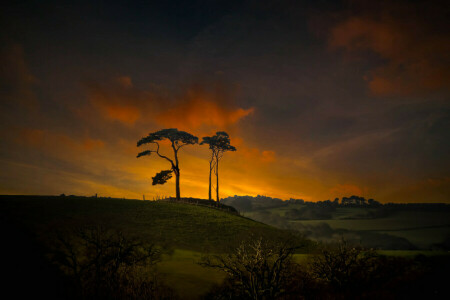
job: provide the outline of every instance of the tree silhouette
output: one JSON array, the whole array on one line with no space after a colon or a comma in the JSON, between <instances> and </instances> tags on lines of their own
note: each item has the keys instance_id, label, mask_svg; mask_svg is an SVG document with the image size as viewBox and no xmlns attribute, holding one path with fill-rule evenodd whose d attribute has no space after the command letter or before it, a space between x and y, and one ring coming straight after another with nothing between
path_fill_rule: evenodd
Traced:
<instances>
[{"instance_id":1,"label":"tree silhouette","mask_svg":"<svg viewBox=\"0 0 450 300\"><path fill-rule=\"evenodd\" d=\"M219 168L218 169L220 159L223 157L224 152L229 151L236 151L236 148L230 144L230 140L229 135L225 132L216 132L216 135L209 137L203 137L202 140L201 145L208 144L211 151L210 165L209 176L209 200L212 200L211 191L211 183L212 171L214 171L216 178L216 197L218 203L219 201L219 178L218 174Z\"/></svg>"},{"instance_id":2,"label":"tree silhouette","mask_svg":"<svg viewBox=\"0 0 450 300\"><path fill-rule=\"evenodd\" d=\"M223 271L228 275L223 284L231 284L231 289L220 292L220 298L212 298L215 299L281 299L285 294L288 283L292 280L295 263L293 259L293 255L297 247L293 246L290 240L277 243L260 238L242 242L239 247L230 253L218 255L203 256L199 264L205 267L214 268Z\"/></svg>"},{"instance_id":3,"label":"tree silhouette","mask_svg":"<svg viewBox=\"0 0 450 300\"><path fill-rule=\"evenodd\" d=\"M170 129L164 129L151 133L147 136L140 139L137 143L138 147L145 144L151 144L156 145L156 149L147 150L140 152L137 156L137 158L147 155L151 155L151 153L156 153L159 157L167 160L171 165L171 170L164 170L158 173L153 178L153 185L166 183L172 176L172 171L175 175L176 179L176 199L180 201L180 188L179 184L180 180L180 173L178 156L178 152L183 146L197 144L198 142L198 137L184 131L180 131L177 129L174 128ZM160 146L159 142L166 139L168 139L171 143L171 147L174 153L174 160L160 153Z\"/></svg>"}]
</instances>

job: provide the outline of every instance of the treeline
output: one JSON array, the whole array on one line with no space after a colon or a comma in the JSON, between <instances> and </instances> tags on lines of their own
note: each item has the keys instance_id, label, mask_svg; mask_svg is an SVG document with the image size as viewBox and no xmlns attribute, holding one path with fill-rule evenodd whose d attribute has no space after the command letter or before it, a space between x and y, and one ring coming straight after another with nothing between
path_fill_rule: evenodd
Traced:
<instances>
[{"instance_id":1,"label":"treeline","mask_svg":"<svg viewBox=\"0 0 450 300\"><path fill-rule=\"evenodd\" d=\"M421 255L412 258L390 257L384 256L371 249L364 248L356 244L352 244L343 239L336 243L319 246L315 253L300 261L293 258L298 246L288 241L277 242L260 239L251 239L243 241L239 247L230 253L218 255L208 255L203 258L201 265L222 271L227 275L223 283L218 285L207 294L205 299L355 299L448 299L449 291L446 287L446 276L449 263L448 256L436 257L428 257Z\"/></svg>"},{"instance_id":2,"label":"treeline","mask_svg":"<svg viewBox=\"0 0 450 300\"><path fill-rule=\"evenodd\" d=\"M259 195L255 197L251 196L236 196L220 199L225 204L233 206L238 210L243 212L287 206L291 204L297 204L304 205L309 207L328 210L343 207L355 207L378 208L383 208L391 210L401 209L402 210L450 210L450 205L443 203L386 203L384 204L371 198L365 199L364 197L353 195L349 197L336 198L333 200L327 200L314 202L291 198L288 200L284 200L277 198L272 198L267 196Z\"/></svg>"}]
</instances>

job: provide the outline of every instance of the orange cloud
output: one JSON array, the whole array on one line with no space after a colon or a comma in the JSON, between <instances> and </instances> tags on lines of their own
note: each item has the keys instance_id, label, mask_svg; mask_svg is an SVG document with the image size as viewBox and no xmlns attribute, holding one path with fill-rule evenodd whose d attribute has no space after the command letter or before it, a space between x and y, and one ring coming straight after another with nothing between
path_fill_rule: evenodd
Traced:
<instances>
[{"instance_id":1,"label":"orange cloud","mask_svg":"<svg viewBox=\"0 0 450 300\"><path fill-rule=\"evenodd\" d=\"M44 132L43 130L33 129L23 129L19 135L24 142L30 145L34 146L38 146L42 144L44 140Z\"/></svg>"},{"instance_id":2,"label":"orange cloud","mask_svg":"<svg viewBox=\"0 0 450 300\"><path fill-rule=\"evenodd\" d=\"M88 97L92 105L106 118L110 120L118 121L127 125L133 125L141 116L141 110L148 110L147 106L151 103L152 96L149 92L141 91L133 88L132 82L130 77L122 76L124 77L118 77L115 82L104 85L93 83L88 85L89 90ZM88 106L85 110L90 110Z\"/></svg>"},{"instance_id":3,"label":"orange cloud","mask_svg":"<svg viewBox=\"0 0 450 300\"><path fill-rule=\"evenodd\" d=\"M377 96L400 95L410 95L416 93L423 93L443 89L448 89L450 85L450 71L447 66L450 52L450 37L444 32L435 28L429 20L418 18L420 7L409 4L394 6L385 5L384 10L378 11L373 9L353 14L333 26L329 33L328 44L333 49L343 49L350 53L370 51L380 56L384 61L380 66L369 71L365 78L371 93ZM428 16L439 16L439 12L433 11Z\"/></svg>"},{"instance_id":4,"label":"orange cloud","mask_svg":"<svg viewBox=\"0 0 450 300\"><path fill-rule=\"evenodd\" d=\"M139 119L141 115L138 108L130 105L126 106L115 104L110 104L108 105L103 103L99 105L107 117L113 120L117 120L123 123L129 124L133 124Z\"/></svg>"},{"instance_id":5,"label":"orange cloud","mask_svg":"<svg viewBox=\"0 0 450 300\"><path fill-rule=\"evenodd\" d=\"M367 191L364 187L363 189L355 185L349 184L338 184L329 190L332 196L335 197L349 196L353 195L362 196L366 194Z\"/></svg>"},{"instance_id":6,"label":"orange cloud","mask_svg":"<svg viewBox=\"0 0 450 300\"><path fill-rule=\"evenodd\" d=\"M255 108L244 109L236 106L229 92L222 88L209 91L197 86L189 88L179 96L168 96L166 92L157 91L157 92L141 90L133 86L131 77L122 76L107 84L89 83L88 88L88 98L90 102L106 119L118 121L127 125L133 125L138 121L149 122L156 122L159 126L174 127L185 130L195 130L202 128L204 132L212 132L216 130L223 130L236 123L243 118L253 113ZM87 106L84 110L90 110ZM83 111L78 113L82 115Z\"/></svg>"},{"instance_id":7,"label":"orange cloud","mask_svg":"<svg viewBox=\"0 0 450 300\"><path fill-rule=\"evenodd\" d=\"M252 161L259 163L263 162L264 163L270 163L275 161L276 159L276 154L274 151L266 150L260 150L256 148L251 148L246 146L242 144L240 147L237 147L237 153L243 156L247 161L247 162Z\"/></svg>"},{"instance_id":8,"label":"orange cloud","mask_svg":"<svg viewBox=\"0 0 450 300\"><path fill-rule=\"evenodd\" d=\"M102 148L104 147L104 143L102 140L98 140L89 138L85 138L82 142L83 148L88 151L98 148Z\"/></svg>"},{"instance_id":9,"label":"orange cloud","mask_svg":"<svg viewBox=\"0 0 450 300\"><path fill-rule=\"evenodd\" d=\"M219 129L223 129L231 125L236 123L241 119L253 113L254 112L254 108L245 109L232 107L225 101L216 95L208 93L204 91L196 89L197 90L189 90L181 100L176 102L174 106L166 110L160 112L157 118L157 122L165 126L172 126L190 130L195 130L202 126L213 127Z\"/></svg>"},{"instance_id":10,"label":"orange cloud","mask_svg":"<svg viewBox=\"0 0 450 300\"><path fill-rule=\"evenodd\" d=\"M88 137L82 138L79 140L68 136L64 134L49 132L51 131L36 129L20 129L17 141L34 147L40 149L51 152L58 152L62 154L69 152L69 153L78 152L76 153L99 149L104 147L104 143L102 140L94 139Z\"/></svg>"},{"instance_id":11,"label":"orange cloud","mask_svg":"<svg viewBox=\"0 0 450 300\"><path fill-rule=\"evenodd\" d=\"M270 151L264 150L266 151L262 151L261 156L261 160L264 162L271 162L275 161L275 153L274 151Z\"/></svg>"}]
</instances>

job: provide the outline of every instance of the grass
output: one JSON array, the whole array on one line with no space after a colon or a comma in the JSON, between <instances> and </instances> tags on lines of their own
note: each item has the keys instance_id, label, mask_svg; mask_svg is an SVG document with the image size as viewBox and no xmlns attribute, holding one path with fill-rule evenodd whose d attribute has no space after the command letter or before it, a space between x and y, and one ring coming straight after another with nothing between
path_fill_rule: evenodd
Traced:
<instances>
[{"instance_id":1,"label":"grass","mask_svg":"<svg viewBox=\"0 0 450 300\"><path fill-rule=\"evenodd\" d=\"M318 220L313 220L291 221L292 222L300 222L305 225L317 225L321 223L327 223L332 229L342 229L362 231L369 231L382 233L405 238L420 248L428 248L434 244L442 242L450 233L450 222L448 212L430 211L401 211L384 218L368 219L344 219ZM340 212L340 217L349 215L353 212ZM353 208L344 208L339 210L350 210Z\"/></svg>"},{"instance_id":2,"label":"grass","mask_svg":"<svg viewBox=\"0 0 450 300\"><path fill-rule=\"evenodd\" d=\"M142 240L158 243L174 250L171 255L165 254L158 268L164 282L176 291L182 299L196 299L208 292L211 287L223 280L224 274L216 270L202 267L198 263L202 253L218 253L225 252L238 245L240 240L250 234L261 235L270 240L275 240L289 235L287 232L249 219L211 208L186 204L157 201L128 200L103 198L34 196L0 196L0 219L4 228L24 228L43 243L50 243L56 230L93 225L102 225L107 228L119 229ZM422 229L426 226L443 226L448 223L445 213L436 212L425 214L418 212L402 212L382 219L346 220L341 219L325 220L300 221L309 224L327 223L334 228L345 228L355 230L386 231L390 234L411 234L410 239L417 235L416 230L424 230L425 242L427 238L438 239L448 231L448 227L442 227L443 231L438 236L425 231L437 228ZM435 251L380 251L384 255L404 256L448 254ZM309 254L294 254L294 260L301 263L308 259ZM342 218L356 212L341 210L335 217ZM272 210L282 214L289 208L282 207Z\"/></svg>"},{"instance_id":3,"label":"grass","mask_svg":"<svg viewBox=\"0 0 450 300\"><path fill-rule=\"evenodd\" d=\"M448 256L450 253L447 251L442 251L422 250L379 250L378 253L382 255L390 256L407 257L411 258L417 256L417 255L434 256Z\"/></svg>"},{"instance_id":4,"label":"grass","mask_svg":"<svg viewBox=\"0 0 450 300\"><path fill-rule=\"evenodd\" d=\"M353 218L363 214L367 212L367 208L357 208L353 207L349 208L343 207L344 208L340 208L336 209L336 211L332 213L332 219L342 219ZM288 205L280 207L268 209L266 210L272 213L276 214L282 217L285 217L286 212L287 212L292 209L296 209L300 210L308 206L304 204L299 204L289 203Z\"/></svg>"},{"instance_id":5,"label":"grass","mask_svg":"<svg viewBox=\"0 0 450 300\"><path fill-rule=\"evenodd\" d=\"M288 234L286 232L258 222L211 208L186 204L157 201L127 200L119 199L72 197L33 197L1 196L0 201L0 214L14 222L19 223L44 238L50 233L62 228L92 225L102 225L108 228L118 229L146 241L157 241L162 244L175 248L202 252L206 251L221 252L237 244L238 240L252 233L272 239Z\"/></svg>"},{"instance_id":6,"label":"grass","mask_svg":"<svg viewBox=\"0 0 450 300\"><path fill-rule=\"evenodd\" d=\"M198 263L203 255L199 252L179 249L176 249L172 255L164 257L164 260L157 266L163 277L164 282L175 289L182 299L196 299L208 292L214 284L219 284L225 278L225 274L214 269L202 267Z\"/></svg>"},{"instance_id":7,"label":"grass","mask_svg":"<svg viewBox=\"0 0 450 300\"><path fill-rule=\"evenodd\" d=\"M448 219L448 212L427 212L403 211L385 218L367 219L349 219L345 220L341 219L323 220L312 220L292 221L295 222L299 222L310 225L316 225L325 222L330 225L334 229L345 229L371 231L398 231L416 229L450 226L450 222Z\"/></svg>"},{"instance_id":8,"label":"grass","mask_svg":"<svg viewBox=\"0 0 450 300\"><path fill-rule=\"evenodd\" d=\"M173 254L163 256L163 261L158 264L158 268L165 283L175 290L182 299L195 299L206 293L213 285L221 282L225 275L213 269L205 268L197 264L202 253L217 253L226 252L238 245L241 239L245 238L252 234L274 240L290 235L288 232L239 216L211 208L187 204L156 201L129 200L102 198L26 196L0 196L0 219L2 228L18 228L32 234L40 243L46 245L51 244L56 232L61 230L94 225L101 225L106 228L117 229L144 241L155 242L173 250ZM14 244L15 240L11 239L4 244Z\"/></svg>"}]
</instances>

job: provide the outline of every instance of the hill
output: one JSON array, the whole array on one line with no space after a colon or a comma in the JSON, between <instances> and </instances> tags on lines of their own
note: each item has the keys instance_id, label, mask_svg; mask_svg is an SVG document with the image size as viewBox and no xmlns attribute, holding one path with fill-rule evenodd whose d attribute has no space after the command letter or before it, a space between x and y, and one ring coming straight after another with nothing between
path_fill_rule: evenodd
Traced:
<instances>
[{"instance_id":1,"label":"hill","mask_svg":"<svg viewBox=\"0 0 450 300\"><path fill-rule=\"evenodd\" d=\"M53 232L71 228L100 225L113 229L118 229L141 239L176 248L188 250L221 252L234 245L237 241L251 233L264 236L270 239L286 236L288 233L265 224L228 212L199 205L161 201L126 200L122 199L86 197L28 196L0 196L0 215L3 223L7 223L8 227L12 225L25 229L37 235L39 239L45 240Z\"/></svg>"},{"instance_id":2,"label":"hill","mask_svg":"<svg viewBox=\"0 0 450 300\"><path fill-rule=\"evenodd\" d=\"M327 242L343 236L348 240L355 243L359 243L369 248L375 248L387 250L411 250L415 249L428 250L448 250L450 237L450 205L442 203L390 203L382 204L372 199L366 199L357 196L345 197L331 201L308 202L300 199L292 199L285 201L279 199L262 196L253 197L247 196L236 196L223 199L222 203L233 206L245 216L277 227L300 231L307 237L314 240Z\"/></svg>"},{"instance_id":3,"label":"hill","mask_svg":"<svg viewBox=\"0 0 450 300\"><path fill-rule=\"evenodd\" d=\"M164 201L150 201L87 197L25 196L0 196L0 232L2 239L1 257L7 262L4 271L10 274L11 282L5 286L14 286L14 291L18 297L24 292L23 299L31 295L26 293L46 294L48 299L60 297L49 295L61 279L57 270L53 270L47 259L47 255L58 234L70 232L77 229L97 226L120 231L139 240L160 245L166 254L158 265L161 280L170 286L182 299L197 299L214 285L222 281L225 275L215 270L201 267L197 263L204 252L212 253L225 252L239 244L240 240L252 234L272 240L287 237L290 233L262 223L240 216L227 207L217 208L202 206L208 203L186 198L184 203ZM27 282L27 289L22 289L23 282Z\"/></svg>"}]
</instances>

